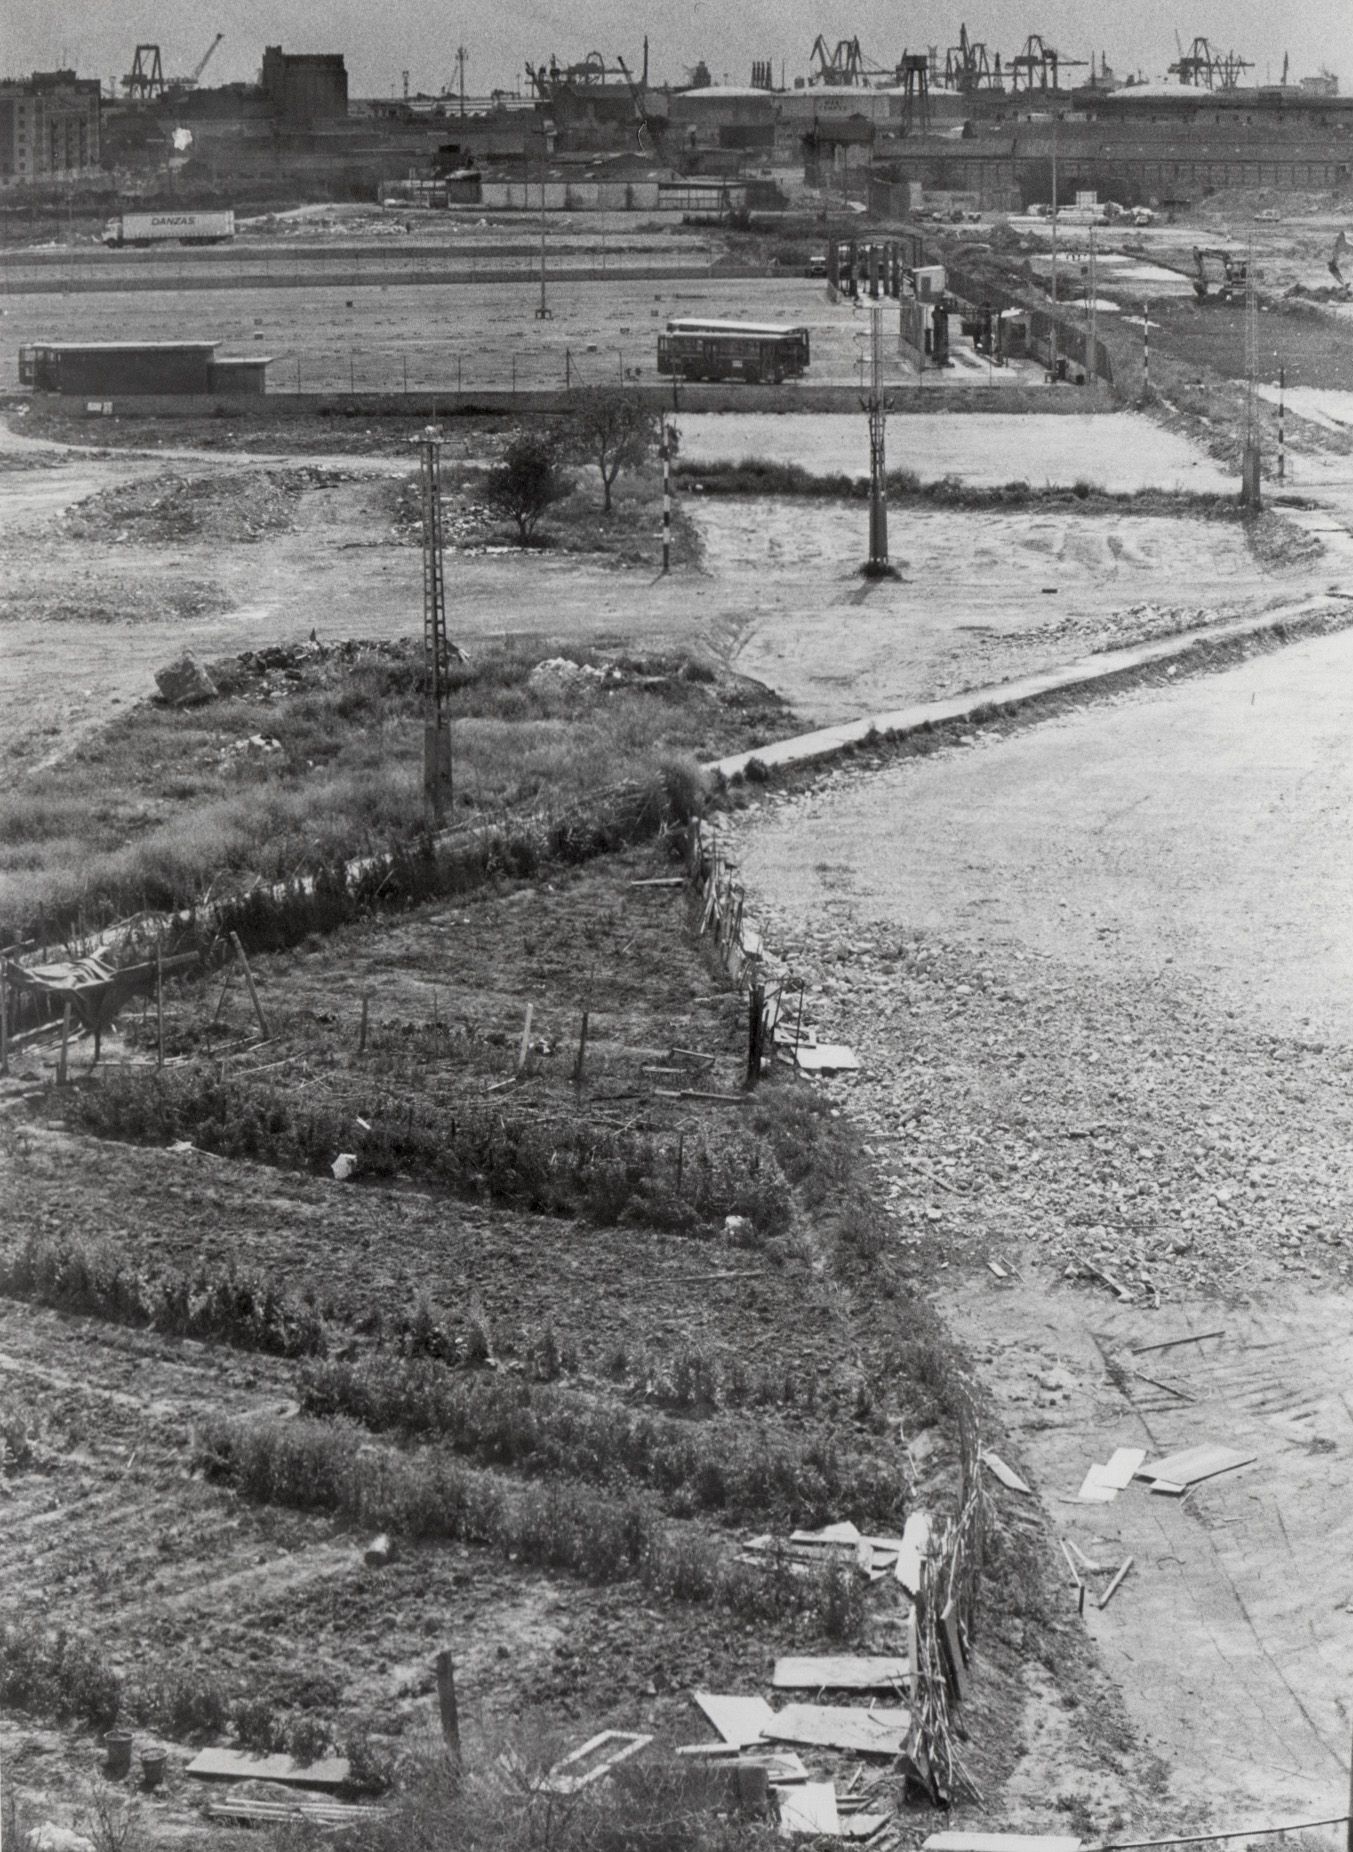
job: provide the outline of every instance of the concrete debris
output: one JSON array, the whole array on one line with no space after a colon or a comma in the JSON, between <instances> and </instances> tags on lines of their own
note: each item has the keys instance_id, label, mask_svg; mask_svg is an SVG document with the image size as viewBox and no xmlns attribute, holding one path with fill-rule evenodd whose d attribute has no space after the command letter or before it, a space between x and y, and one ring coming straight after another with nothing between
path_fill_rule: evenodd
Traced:
<instances>
[{"instance_id":1,"label":"concrete debris","mask_svg":"<svg viewBox=\"0 0 1353 1852\"><path fill-rule=\"evenodd\" d=\"M1258 1455L1214 1443L1204 1443L1139 1467L1134 1476L1151 1481L1151 1490L1173 1492L1254 1462Z\"/></svg>"},{"instance_id":2,"label":"concrete debris","mask_svg":"<svg viewBox=\"0 0 1353 1852\"><path fill-rule=\"evenodd\" d=\"M399 1555L398 1547L387 1533L381 1533L373 1539L363 1552L363 1563L370 1568L378 1568L387 1566L398 1559Z\"/></svg>"},{"instance_id":3,"label":"concrete debris","mask_svg":"<svg viewBox=\"0 0 1353 1852\"><path fill-rule=\"evenodd\" d=\"M218 690L211 676L189 652L156 673L155 680L161 697L169 706L186 707L204 704L216 698Z\"/></svg>"},{"instance_id":4,"label":"concrete debris","mask_svg":"<svg viewBox=\"0 0 1353 1852\"><path fill-rule=\"evenodd\" d=\"M41 1824L27 1834L26 1843L29 1852L95 1852L94 1843L87 1837L70 1828L48 1821Z\"/></svg>"},{"instance_id":5,"label":"concrete debris","mask_svg":"<svg viewBox=\"0 0 1353 1852\"><path fill-rule=\"evenodd\" d=\"M911 1725L911 1710L902 1708L865 1708L794 1703L775 1714L764 1732L768 1740L868 1755L899 1756L904 1753Z\"/></svg>"},{"instance_id":6,"label":"concrete debris","mask_svg":"<svg viewBox=\"0 0 1353 1852\"><path fill-rule=\"evenodd\" d=\"M358 1160L355 1154L349 1153L340 1153L331 1164L331 1170L335 1180L342 1181L350 1180L357 1170Z\"/></svg>"},{"instance_id":7,"label":"concrete debris","mask_svg":"<svg viewBox=\"0 0 1353 1852\"><path fill-rule=\"evenodd\" d=\"M771 1683L774 1689L819 1691L836 1690L871 1691L890 1690L910 1676L910 1664L906 1657L879 1655L823 1655L799 1657L783 1657L776 1660Z\"/></svg>"},{"instance_id":8,"label":"concrete debris","mask_svg":"<svg viewBox=\"0 0 1353 1852\"><path fill-rule=\"evenodd\" d=\"M259 1780L320 1789L341 1788L349 1786L351 1770L345 1757L320 1758L305 1764L286 1754L260 1756L227 1749L208 1748L200 1752L185 1768L185 1775L202 1780Z\"/></svg>"},{"instance_id":9,"label":"concrete debris","mask_svg":"<svg viewBox=\"0 0 1353 1852\"><path fill-rule=\"evenodd\" d=\"M580 663L564 657L541 660L526 677L526 686L534 692L576 692L588 686L598 687L623 680L622 670L612 665L602 668Z\"/></svg>"},{"instance_id":10,"label":"concrete debris","mask_svg":"<svg viewBox=\"0 0 1353 1852\"><path fill-rule=\"evenodd\" d=\"M1032 1489L1015 1470L1008 1466L1001 1457L988 1448L982 1452L981 1457L983 1463L1004 1486L1013 1491L1032 1496Z\"/></svg>"},{"instance_id":11,"label":"concrete debris","mask_svg":"<svg viewBox=\"0 0 1353 1852\"><path fill-rule=\"evenodd\" d=\"M830 1782L809 1782L781 1791L777 1798L778 1812L778 1831L782 1837L808 1836L840 1836L840 1822L837 1808L835 1785Z\"/></svg>"}]
</instances>

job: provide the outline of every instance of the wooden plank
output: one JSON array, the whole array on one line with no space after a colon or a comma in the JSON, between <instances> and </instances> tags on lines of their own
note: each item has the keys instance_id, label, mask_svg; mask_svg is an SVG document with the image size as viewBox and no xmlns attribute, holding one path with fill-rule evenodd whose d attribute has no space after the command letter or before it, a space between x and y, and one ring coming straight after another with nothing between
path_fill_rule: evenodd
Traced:
<instances>
[{"instance_id":1,"label":"wooden plank","mask_svg":"<svg viewBox=\"0 0 1353 1852\"><path fill-rule=\"evenodd\" d=\"M954 1702L961 1703L965 1695L966 1681L957 1606L952 1598L946 1605L940 1618L939 1642L945 1661L945 1671Z\"/></svg>"},{"instance_id":2,"label":"wooden plank","mask_svg":"<svg viewBox=\"0 0 1353 1852\"><path fill-rule=\"evenodd\" d=\"M1215 1443L1202 1443L1139 1468L1136 1476L1159 1482L1188 1486L1254 1462L1258 1455Z\"/></svg>"},{"instance_id":3,"label":"wooden plank","mask_svg":"<svg viewBox=\"0 0 1353 1852\"><path fill-rule=\"evenodd\" d=\"M1101 1476L1104 1469L1097 1463L1089 1466L1077 1495L1077 1502L1107 1503L1115 1501L1118 1491L1118 1486L1110 1484L1105 1484Z\"/></svg>"},{"instance_id":4,"label":"wooden plank","mask_svg":"<svg viewBox=\"0 0 1353 1852\"><path fill-rule=\"evenodd\" d=\"M1111 1582L1099 1599L1098 1605L1101 1610L1105 1608L1133 1566L1134 1558L1129 1556L1124 1562L1113 1578Z\"/></svg>"},{"instance_id":5,"label":"wooden plank","mask_svg":"<svg viewBox=\"0 0 1353 1852\"><path fill-rule=\"evenodd\" d=\"M794 1059L798 1067L806 1072L835 1072L860 1070L862 1064L855 1052L849 1046L823 1043L811 1047L801 1043L794 1051Z\"/></svg>"},{"instance_id":6,"label":"wooden plank","mask_svg":"<svg viewBox=\"0 0 1353 1852\"><path fill-rule=\"evenodd\" d=\"M981 1455L982 1462L1004 1486L1014 1491L1032 1496L1032 1488L992 1450L986 1448Z\"/></svg>"},{"instance_id":7,"label":"wooden plank","mask_svg":"<svg viewBox=\"0 0 1353 1852\"><path fill-rule=\"evenodd\" d=\"M1191 1333L1145 1345L1135 1347L1134 1354L1141 1355L1194 1342L1200 1343L1208 1339L1224 1337L1223 1328L1200 1333Z\"/></svg>"},{"instance_id":8,"label":"wooden plank","mask_svg":"<svg viewBox=\"0 0 1353 1852\"><path fill-rule=\"evenodd\" d=\"M298 1798L292 1801L273 1801L231 1796L209 1801L207 1805L208 1818L244 1820L254 1819L269 1823L303 1820L322 1825L352 1825L384 1818L386 1810L378 1807L337 1802L309 1801Z\"/></svg>"},{"instance_id":9,"label":"wooden plank","mask_svg":"<svg viewBox=\"0 0 1353 1852\"><path fill-rule=\"evenodd\" d=\"M304 1764L285 1754L259 1756L233 1750L208 1748L202 1751L185 1768L185 1774L201 1779L241 1780L252 1779L275 1781L303 1787L340 1788L348 1784L351 1777L347 1758L323 1758Z\"/></svg>"},{"instance_id":10,"label":"wooden plank","mask_svg":"<svg viewBox=\"0 0 1353 1852\"><path fill-rule=\"evenodd\" d=\"M694 1702L724 1741L739 1748L761 1742L766 1734L766 1726L774 1721L775 1715L766 1699L754 1696L723 1695L697 1692L692 1694Z\"/></svg>"},{"instance_id":11,"label":"wooden plank","mask_svg":"<svg viewBox=\"0 0 1353 1852\"><path fill-rule=\"evenodd\" d=\"M904 1751L911 1724L911 1711L900 1708L866 1710L862 1708L796 1704L774 1713L764 1731L766 1739L804 1746L838 1749L862 1754L899 1755Z\"/></svg>"},{"instance_id":12,"label":"wooden plank","mask_svg":"<svg viewBox=\"0 0 1353 1852\"><path fill-rule=\"evenodd\" d=\"M1001 1833L972 1833L953 1831L932 1834L922 1844L921 1852L1079 1852L1082 1840L1068 1836Z\"/></svg>"},{"instance_id":13,"label":"wooden plank","mask_svg":"<svg viewBox=\"0 0 1353 1852\"><path fill-rule=\"evenodd\" d=\"M911 1666L904 1656L823 1656L782 1657L776 1661L772 1678L772 1688L786 1690L843 1690L866 1691L891 1689L896 1681L908 1678Z\"/></svg>"},{"instance_id":14,"label":"wooden plank","mask_svg":"<svg viewBox=\"0 0 1353 1852\"><path fill-rule=\"evenodd\" d=\"M840 1826L834 1782L805 1782L777 1791L778 1831L781 1837L806 1836L840 1836Z\"/></svg>"},{"instance_id":15,"label":"wooden plank","mask_svg":"<svg viewBox=\"0 0 1353 1852\"><path fill-rule=\"evenodd\" d=\"M844 1839L863 1841L870 1840L888 1825L891 1815L857 1812L840 1817L839 1836Z\"/></svg>"},{"instance_id":16,"label":"wooden plank","mask_svg":"<svg viewBox=\"0 0 1353 1852\"><path fill-rule=\"evenodd\" d=\"M1101 1482L1121 1490L1128 1486L1144 1462L1146 1455L1145 1450L1125 1447L1116 1450L1100 1474Z\"/></svg>"}]
</instances>

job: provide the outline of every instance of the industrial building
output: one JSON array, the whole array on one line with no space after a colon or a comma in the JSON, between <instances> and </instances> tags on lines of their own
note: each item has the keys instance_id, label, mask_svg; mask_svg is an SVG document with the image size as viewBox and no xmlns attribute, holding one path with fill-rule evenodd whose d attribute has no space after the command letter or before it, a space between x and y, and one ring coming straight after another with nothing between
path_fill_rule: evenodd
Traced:
<instances>
[{"instance_id":1,"label":"industrial building","mask_svg":"<svg viewBox=\"0 0 1353 1852\"><path fill-rule=\"evenodd\" d=\"M266 391L266 372L271 357L216 357L217 342L161 341L156 342L38 343L19 349L20 381L38 391L100 400L124 396L236 396L261 394Z\"/></svg>"},{"instance_id":2,"label":"industrial building","mask_svg":"<svg viewBox=\"0 0 1353 1852\"><path fill-rule=\"evenodd\" d=\"M282 127L305 129L321 122L346 119L348 112L348 81L344 56L340 53L310 54L284 53L280 46L265 47L260 85Z\"/></svg>"},{"instance_id":3,"label":"industrial building","mask_svg":"<svg viewBox=\"0 0 1353 1852\"><path fill-rule=\"evenodd\" d=\"M25 81L0 82L0 186L85 176L98 170L100 163L101 86L97 79L80 78L71 70L35 73Z\"/></svg>"}]
</instances>

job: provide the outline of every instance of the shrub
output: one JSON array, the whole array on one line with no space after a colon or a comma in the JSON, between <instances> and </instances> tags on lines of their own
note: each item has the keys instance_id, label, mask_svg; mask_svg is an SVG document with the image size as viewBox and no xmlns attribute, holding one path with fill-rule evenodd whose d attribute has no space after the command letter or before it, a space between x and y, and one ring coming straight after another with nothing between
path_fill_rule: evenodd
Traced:
<instances>
[{"instance_id":1,"label":"shrub","mask_svg":"<svg viewBox=\"0 0 1353 1852\"><path fill-rule=\"evenodd\" d=\"M271 1705L263 1700L249 1698L238 1702L233 1708L232 1716L238 1743L241 1749L258 1755L268 1755L282 1751L287 1745L287 1736L285 1728Z\"/></svg>"},{"instance_id":2,"label":"shrub","mask_svg":"<svg viewBox=\"0 0 1353 1852\"><path fill-rule=\"evenodd\" d=\"M138 1694L137 1711L169 1736L179 1739L202 1735L216 1735L224 1730L230 1712L223 1689L206 1674L174 1672L150 1684Z\"/></svg>"},{"instance_id":3,"label":"shrub","mask_svg":"<svg viewBox=\"0 0 1353 1852\"><path fill-rule=\"evenodd\" d=\"M523 545L530 540L547 509L570 494L570 485L560 466L560 446L552 433L519 431L508 441L501 464L487 474L483 491L489 504L514 521Z\"/></svg>"}]
</instances>

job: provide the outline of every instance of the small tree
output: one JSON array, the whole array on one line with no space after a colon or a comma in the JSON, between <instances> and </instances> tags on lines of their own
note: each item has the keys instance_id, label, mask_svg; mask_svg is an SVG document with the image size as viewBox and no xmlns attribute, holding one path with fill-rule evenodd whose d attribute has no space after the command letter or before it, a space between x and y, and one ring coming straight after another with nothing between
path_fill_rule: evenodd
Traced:
<instances>
[{"instance_id":1,"label":"small tree","mask_svg":"<svg viewBox=\"0 0 1353 1852\"><path fill-rule=\"evenodd\" d=\"M640 467L656 445L658 419L634 394L615 387L581 388L573 397L564 423L569 450L578 458L598 466L603 488L603 511L611 512L613 485L622 470Z\"/></svg>"},{"instance_id":2,"label":"small tree","mask_svg":"<svg viewBox=\"0 0 1353 1852\"><path fill-rule=\"evenodd\" d=\"M492 507L515 520L522 543L529 541L546 509L570 494L570 483L560 467L559 444L552 433L519 431L509 439L501 464L490 472L486 486L486 498Z\"/></svg>"}]
</instances>

